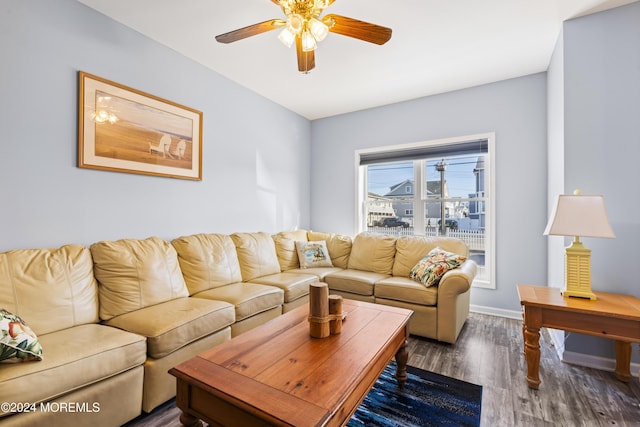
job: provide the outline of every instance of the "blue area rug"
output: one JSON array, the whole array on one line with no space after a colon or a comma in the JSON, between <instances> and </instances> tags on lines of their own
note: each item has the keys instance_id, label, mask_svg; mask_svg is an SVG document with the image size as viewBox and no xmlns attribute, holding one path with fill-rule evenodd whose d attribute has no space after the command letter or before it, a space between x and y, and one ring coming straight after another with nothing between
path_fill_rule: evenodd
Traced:
<instances>
[{"instance_id":1,"label":"blue area rug","mask_svg":"<svg viewBox=\"0 0 640 427\"><path fill-rule=\"evenodd\" d=\"M398 426L406 427L413 426L480 426L480 420L482 387L477 385L412 367L407 367L408 378L403 389L399 389L395 375L396 367L395 362L391 362L380 377L348 423L347 427Z\"/></svg>"}]
</instances>

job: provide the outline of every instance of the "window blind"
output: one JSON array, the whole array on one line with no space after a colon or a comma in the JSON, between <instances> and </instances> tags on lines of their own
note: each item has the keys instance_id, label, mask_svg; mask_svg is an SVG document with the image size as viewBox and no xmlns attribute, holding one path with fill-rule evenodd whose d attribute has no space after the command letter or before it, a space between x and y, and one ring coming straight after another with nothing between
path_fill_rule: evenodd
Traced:
<instances>
[{"instance_id":1,"label":"window blind","mask_svg":"<svg viewBox=\"0 0 640 427\"><path fill-rule=\"evenodd\" d=\"M437 145L429 145L407 148L388 150L390 151L379 151L360 154L360 165L367 165L381 163L423 159L428 158L433 158L457 156L472 155L488 153L488 139L459 142Z\"/></svg>"}]
</instances>

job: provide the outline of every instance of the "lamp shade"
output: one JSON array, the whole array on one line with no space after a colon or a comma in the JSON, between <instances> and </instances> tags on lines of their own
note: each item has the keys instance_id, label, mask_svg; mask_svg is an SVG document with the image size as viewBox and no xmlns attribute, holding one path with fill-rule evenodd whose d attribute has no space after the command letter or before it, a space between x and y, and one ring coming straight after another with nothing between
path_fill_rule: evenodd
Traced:
<instances>
[{"instance_id":1,"label":"lamp shade","mask_svg":"<svg viewBox=\"0 0 640 427\"><path fill-rule=\"evenodd\" d=\"M610 238L615 237L607 216L603 195L583 195L576 191L577 194L571 195L559 195L544 233L544 235L553 235Z\"/></svg>"}]
</instances>

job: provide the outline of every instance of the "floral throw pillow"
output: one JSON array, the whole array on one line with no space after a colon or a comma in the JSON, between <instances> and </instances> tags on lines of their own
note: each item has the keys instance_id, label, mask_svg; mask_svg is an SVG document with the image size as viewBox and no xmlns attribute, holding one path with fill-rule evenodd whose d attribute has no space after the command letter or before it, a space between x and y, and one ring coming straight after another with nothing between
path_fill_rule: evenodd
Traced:
<instances>
[{"instance_id":1,"label":"floral throw pillow","mask_svg":"<svg viewBox=\"0 0 640 427\"><path fill-rule=\"evenodd\" d=\"M9 362L11 363L35 360L42 360L42 349L35 333L25 323L20 317L9 312L4 309L0 309L0 362Z\"/></svg>"},{"instance_id":2,"label":"floral throw pillow","mask_svg":"<svg viewBox=\"0 0 640 427\"><path fill-rule=\"evenodd\" d=\"M437 285L444 274L448 271L459 267L468 257L442 250L438 247L432 250L415 265L410 272L409 277L414 280L421 283L426 287Z\"/></svg>"},{"instance_id":3,"label":"floral throw pillow","mask_svg":"<svg viewBox=\"0 0 640 427\"><path fill-rule=\"evenodd\" d=\"M295 243L300 265L300 268L327 267L333 267L332 262L330 258L328 250L326 246L326 241L296 241Z\"/></svg>"}]
</instances>

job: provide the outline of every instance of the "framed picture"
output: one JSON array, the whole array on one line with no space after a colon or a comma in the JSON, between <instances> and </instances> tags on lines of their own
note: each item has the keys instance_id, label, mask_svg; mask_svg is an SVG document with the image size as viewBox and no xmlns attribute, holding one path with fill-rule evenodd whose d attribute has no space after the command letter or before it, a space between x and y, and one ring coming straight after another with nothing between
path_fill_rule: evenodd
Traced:
<instances>
[{"instance_id":1,"label":"framed picture","mask_svg":"<svg viewBox=\"0 0 640 427\"><path fill-rule=\"evenodd\" d=\"M195 180L202 180L202 112L160 98L81 71L79 71L79 82L78 167Z\"/></svg>"}]
</instances>

